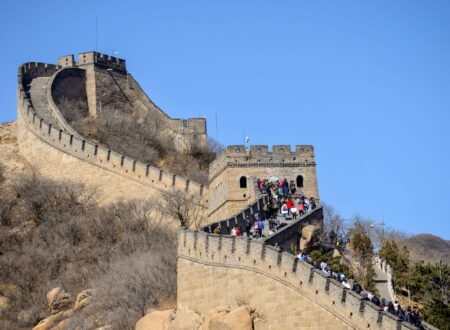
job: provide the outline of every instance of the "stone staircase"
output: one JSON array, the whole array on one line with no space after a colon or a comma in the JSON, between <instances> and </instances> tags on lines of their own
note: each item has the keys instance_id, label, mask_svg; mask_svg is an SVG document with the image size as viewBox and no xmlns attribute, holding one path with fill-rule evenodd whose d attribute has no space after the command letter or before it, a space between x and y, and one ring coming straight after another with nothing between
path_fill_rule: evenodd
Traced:
<instances>
[{"instance_id":1,"label":"stone staircase","mask_svg":"<svg viewBox=\"0 0 450 330\"><path fill-rule=\"evenodd\" d=\"M30 86L30 94L33 106L35 111L38 116L42 118L45 122L52 125L56 129L61 129L56 118L52 114L50 110L47 98L47 88L49 81L52 77L37 77L32 80Z\"/></svg>"}]
</instances>

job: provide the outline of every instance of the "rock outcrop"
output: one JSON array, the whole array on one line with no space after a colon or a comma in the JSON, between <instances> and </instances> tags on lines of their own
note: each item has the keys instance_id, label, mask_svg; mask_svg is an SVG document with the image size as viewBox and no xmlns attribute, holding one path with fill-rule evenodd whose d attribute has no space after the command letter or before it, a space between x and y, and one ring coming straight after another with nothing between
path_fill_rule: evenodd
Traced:
<instances>
[{"instance_id":1,"label":"rock outcrop","mask_svg":"<svg viewBox=\"0 0 450 330\"><path fill-rule=\"evenodd\" d=\"M315 242L319 235L320 231L320 226L316 225L308 225L304 227L303 228L301 234L300 243L299 241L300 249L303 251L307 250L311 245L311 244Z\"/></svg>"},{"instance_id":2,"label":"rock outcrop","mask_svg":"<svg viewBox=\"0 0 450 330\"><path fill-rule=\"evenodd\" d=\"M1 317L2 313L8 309L10 305L10 299L6 297L0 295L0 315Z\"/></svg>"},{"instance_id":3,"label":"rock outcrop","mask_svg":"<svg viewBox=\"0 0 450 330\"><path fill-rule=\"evenodd\" d=\"M179 310L170 309L162 311L154 311L149 313L138 321L135 328L137 330L154 330L158 329L165 330L250 330L254 329L253 320L257 315L251 307L247 306L243 306L233 309L228 306L218 306L210 310L203 316L193 311L186 309L177 309Z\"/></svg>"},{"instance_id":4,"label":"rock outcrop","mask_svg":"<svg viewBox=\"0 0 450 330\"><path fill-rule=\"evenodd\" d=\"M171 320L174 309L170 309L162 311L155 311L151 312L139 320L136 325L135 330L161 329L166 329Z\"/></svg>"},{"instance_id":5,"label":"rock outcrop","mask_svg":"<svg viewBox=\"0 0 450 330\"><path fill-rule=\"evenodd\" d=\"M81 310L87 308L91 303L94 290L90 289L87 289L79 293L76 298L74 303L73 300L72 295L66 292L58 286L47 293L47 303L52 315L49 316L41 320L32 330L58 330L66 328L69 319Z\"/></svg>"},{"instance_id":6,"label":"rock outcrop","mask_svg":"<svg viewBox=\"0 0 450 330\"><path fill-rule=\"evenodd\" d=\"M74 308L72 309L77 310L82 309L86 307L90 304L92 300L92 296L94 292L95 291L91 289L87 289L79 293L76 298Z\"/></svg>"},{"instance_id":7,"label":"rock outcrop","mask_svg":"<svg viewBox=\"0 0 450 330\"><path fill-rule=\"evenodd\" d=\"M50 310L52 314L56 314L62 311L63 310L68 309L72 302L72 295L66 292L62 289L58 287L56 287L47 293L47 303Z\"/></svg>"}]
</instances>

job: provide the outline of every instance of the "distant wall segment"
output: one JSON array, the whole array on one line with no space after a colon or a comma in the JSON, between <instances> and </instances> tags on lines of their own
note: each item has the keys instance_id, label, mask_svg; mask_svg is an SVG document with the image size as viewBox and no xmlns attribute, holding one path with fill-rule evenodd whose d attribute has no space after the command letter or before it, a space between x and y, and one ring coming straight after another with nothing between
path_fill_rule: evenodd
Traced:
<instances>
[{"instance_id":1,"label":"distant wall segment","mask_svg":"<svg viewBox=\"0 0 450 330\"><path fill-rule=\"evenodd\" d=\"M101 201L108 202L133 198L144 198L153 196L160 191L166 191L174 188L195 195L200 195L203 201L207 204L208 192L206 187L190 180L161 170L155 167L145 164L84 140L78 136L62 129L56 129L38 116L34 110L27 88L32 80L37 77L45 76L49 77L59 70L59 66L40 63L27 63L19 67L18 74L18 119L18 141L21 154L44 175L51 178L76 180L98 188ZM48 111L60 111L49 106Z\"/></svg>"}]
</instances>

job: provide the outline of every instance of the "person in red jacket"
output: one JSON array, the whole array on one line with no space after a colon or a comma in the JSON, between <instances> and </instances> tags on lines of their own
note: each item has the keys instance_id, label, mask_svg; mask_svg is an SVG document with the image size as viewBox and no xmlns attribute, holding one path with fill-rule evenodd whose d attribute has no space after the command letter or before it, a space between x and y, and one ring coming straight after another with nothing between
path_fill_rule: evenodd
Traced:
<instances>
[{"instance_id":1,"label":"person in red jacket","mask_svg":"<svg viewBox=\"0 0 450 330\"><path fill-rule=\"evenodd\" d=\"M293 205L291 199L288 199L286 205L287 203L288 211L288 216L290 213L290 211Z\"/></svg>"}]
</instances>

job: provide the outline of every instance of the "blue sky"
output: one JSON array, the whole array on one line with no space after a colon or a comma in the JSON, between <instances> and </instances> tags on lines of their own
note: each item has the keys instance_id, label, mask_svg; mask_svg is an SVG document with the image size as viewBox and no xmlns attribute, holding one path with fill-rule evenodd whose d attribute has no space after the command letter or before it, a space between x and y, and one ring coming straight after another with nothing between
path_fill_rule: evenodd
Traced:
<instances>
[{"instance_id":1,"label":"blue sky","mask_svg":"<svg viewBox=\"0 0 450 330\"><path fill-rule=\"evenodd\" d=\"M210 136L217 137L224 144L241 144L244 130L252 144L311 144L315 145L320 196L346 217L360 214L378 221L384 218L388 226L411 233L429 232L450 240L450 217L446 206L449 202L450 168L450 1L391 0L363 1L311 1L181 1L22 1L1 1L0 6L1 73L0 78L0 121L10 121L16 118L16 71L19 64L28 61L55 63L60 55L96 50L95 21L98 17L97 50L109 54L116 51L127 60L128 69L157 104L173 117L207 117ZM215 127L215 113L218 118L218 132Z\"/></svg>"}]
</instances>

